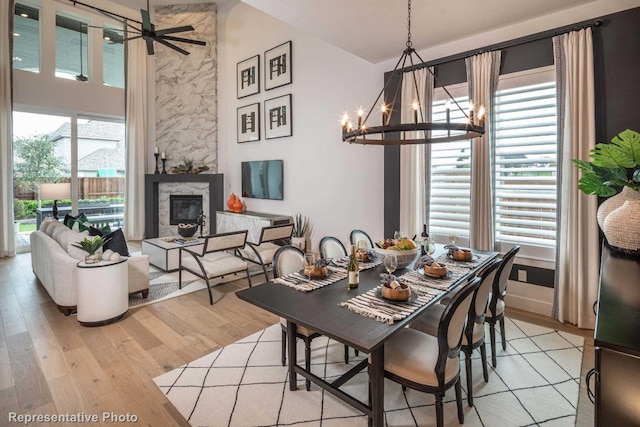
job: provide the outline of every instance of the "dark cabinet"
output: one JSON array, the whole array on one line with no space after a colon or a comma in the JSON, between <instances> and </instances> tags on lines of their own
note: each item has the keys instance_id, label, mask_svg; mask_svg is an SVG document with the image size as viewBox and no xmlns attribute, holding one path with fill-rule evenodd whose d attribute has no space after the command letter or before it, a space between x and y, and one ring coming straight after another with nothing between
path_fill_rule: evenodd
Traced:
<instances>
[{"instance_id":1,"label":"dark cabinet","mask_svg":"<svg viewBox=\"0 0 640 427\"><path fill-rule=\"evenodd\" d=\"M595 426L640 426L640 259L620 255L612 251L605 243L603 247L598 305L594 344L595 350Z\"/></svg>"}]
</instances>

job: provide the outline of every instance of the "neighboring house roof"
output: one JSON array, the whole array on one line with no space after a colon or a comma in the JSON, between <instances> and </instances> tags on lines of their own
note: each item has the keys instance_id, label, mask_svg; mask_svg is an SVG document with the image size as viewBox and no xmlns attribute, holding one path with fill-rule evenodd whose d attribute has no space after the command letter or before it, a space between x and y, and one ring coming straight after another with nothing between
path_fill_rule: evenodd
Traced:
<instances>
[{"instance_id":1,"label":"neighboring house roof","mask_svg":"<svg viewBox=\"0 0 640 427\"><path fill-rule=\"evenodd\" d=\"M121 123L108 122L104 121L93 121L93 120L84 124L78 125L78 139L97 139L119 141L123 141L125 137L124 132L124 128ZM71 124L67 122L50 134L51 141L55 141L64 137L71 138Z\"/></svg>"},{"instance_id":2,"label":"neighboring house roof","mask_svg":"<svg viewBox=\"0 0 640 427\"><path fill-rule=\"evenodd\" d=\"M78 170L83 171L96 171L99 169L114 169L124 171L125 169L125 162L124 149L112 149L102 148L104 149L99 149L79 160L78 165Z\"/></svg>"}]
</instances>

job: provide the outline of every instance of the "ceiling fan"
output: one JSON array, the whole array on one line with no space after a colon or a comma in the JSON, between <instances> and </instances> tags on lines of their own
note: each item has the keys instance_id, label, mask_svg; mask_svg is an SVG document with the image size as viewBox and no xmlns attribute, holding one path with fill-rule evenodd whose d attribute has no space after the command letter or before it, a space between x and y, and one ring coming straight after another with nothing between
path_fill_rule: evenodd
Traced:
<instances>
[{"instance_id":1,"label":"ceiling fan","mask_svg":"<svg viewBox=\"0 0 640 427\"><path fill-rule=\"evenodd\" d=\"M112 43L120 43L142 38L146 42L147 52L150 55L154 55L154 41L164 45L176 51L185 55L189 55L191 53L171 42L179 42L203 46L207 43L202 41L173 36L172 34L180 33L188 31L192 31L195 29L190 25L156 30L155 25L151 23L149 11L149 0L147 0L147 10L140 9L142 22L126 18L122 16L81 2L76 0L70 0L74 5L79 4L98 11L128 26L130 31L136 35L118 40L113 40ZM137 23L140 27L131 24L130 21Z\"/></svg>"}]
</instances>

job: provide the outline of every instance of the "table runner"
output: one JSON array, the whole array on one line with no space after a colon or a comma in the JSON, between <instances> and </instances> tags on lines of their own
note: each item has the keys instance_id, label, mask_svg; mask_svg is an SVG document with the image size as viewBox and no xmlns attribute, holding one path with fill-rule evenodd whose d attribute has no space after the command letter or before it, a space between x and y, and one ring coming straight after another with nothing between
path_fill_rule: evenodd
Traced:
<instances>
[{"instance_id":1,"label":"table runner","mask_svg":"<svg viewBox=\"0 0 640 427\"><path fill-rule=\"evenodd\" d=\"M381 322L391 324L408 316L421 307L428 303L434 298L442 293L442 291L431 289L422 290L410 285L412 292L416 293L417 297L414 301L408 302L390 302L375 294L380 291L380 286L366 292L339 304L340 305L354 312Z\"/></svg>"}]
</instances>

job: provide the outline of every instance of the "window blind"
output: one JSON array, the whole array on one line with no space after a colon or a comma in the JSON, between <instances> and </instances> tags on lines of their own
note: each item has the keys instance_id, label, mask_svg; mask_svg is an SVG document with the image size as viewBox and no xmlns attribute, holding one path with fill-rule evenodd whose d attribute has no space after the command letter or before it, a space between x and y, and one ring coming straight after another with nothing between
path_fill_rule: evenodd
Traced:
<instances>
[{"instance_id":1,"label":"window blind","mask_svg":"<svg viewBox=\"0 0 640 427\"><path fill-rule=\"evenodd\" d=\"M496 117L495 127L496 133L495 156L495 219L496 231L495 238L497 242L515 243L537 246L555 247L556 225L557 176L556 172L557 160L556 93L555 82L550 82L497 91L495 107Z\"/></svg>"}]
</instances>

